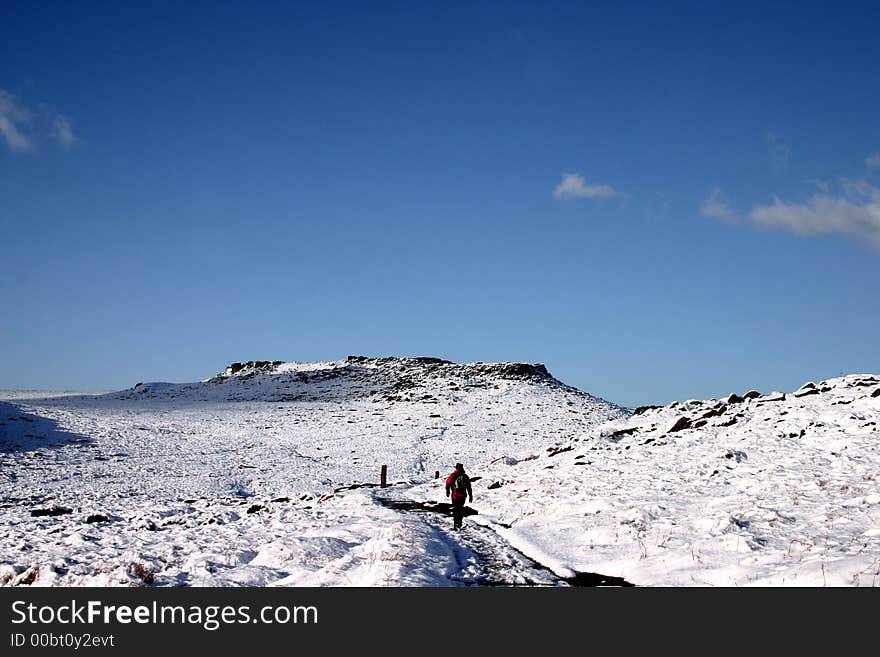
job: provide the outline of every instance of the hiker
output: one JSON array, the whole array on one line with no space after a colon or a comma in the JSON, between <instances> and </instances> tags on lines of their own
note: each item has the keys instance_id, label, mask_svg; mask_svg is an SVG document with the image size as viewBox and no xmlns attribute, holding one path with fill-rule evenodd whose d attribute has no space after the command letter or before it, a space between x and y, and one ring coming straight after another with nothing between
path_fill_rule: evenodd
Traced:
<instances>
[{"instance_id":1,"label":"hiker","mask_svg":"<svg viewBox=\"0 0 880 657\"><path fill-rule=\"evenodd\" d=\"M464 514L464 508L466 497L471 503L473 500L473 495L470 480L464 470L464 466L460 463L457 463L454 470L448 477L446 481L446 495L451 496L454 522L454 529L460 530L462 526L462 522Z\"/></svg>"}]
</instances>

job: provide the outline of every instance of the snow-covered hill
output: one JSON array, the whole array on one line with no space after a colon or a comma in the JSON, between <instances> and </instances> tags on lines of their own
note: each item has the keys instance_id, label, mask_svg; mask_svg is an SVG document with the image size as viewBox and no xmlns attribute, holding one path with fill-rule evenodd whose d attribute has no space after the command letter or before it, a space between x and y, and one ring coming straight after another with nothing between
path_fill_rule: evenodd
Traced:
<instances>
[{"instance_id":1,"label":"snow-covered hill","mask_svg":"<svg viewBox=\"0 0 880 657\"><path fill-rule=\"evenodd\" d=\"M597 572L643 585L719 585L880 586L880 376L854 375L805 385L793 393L731 395L722 399L695 400L647 409L551 447L537 458L523 462L502 459L483 470L478 519L522 551L562 574L579 571ZM431 484L409 491L415 498L439 494Z\"/></svg>"},{"instance_id":2,"label":"snow-covered hill","mask_svg":"<svg viewBox=\"0 0 880 657\"><path fill-rule=\"evenodd\" d=\"M880 376L856 375L809 384L790 394L756 392L629 411L562 384L538 364L459 364L436 359L351 357L341 361L305 364L262 361L233 364L214 377L191 384L146 383L121 392L97 395L0 394L0 556L0 584L307 585L390 585L628 583L643 585L880 585ZM444 499L442 478L458 460L474 475L475 514L467 518L465 532L453 533L448 517L406 509L433 508ZM381 464L388 465L390 488L375 488Z\"/></svg>"},{"instance_id":3,"label":"snow-covered hill","mask_svg":"<svg viewBox=\"0 0 880 657\"><path fill-rule=\"evenodd\" d=\"M420 483L460 461L477 467L501 454L543 450L544 445L570 438L608 420L629 415L627 410L560 383L542 365L477 363L461 365L430 358L351 358L314 364L270 362L235 363L211 379L191 384L145 383L121 392L98 395L15 398L0 404L0 492L4 522L0 556L9 582L76 583L130 582L132 563L148 563L156 583L348 583L359 566L334 566L336 559L355 559L359 547L389 532L406 537L399 552L420 563L424 542L408 536L424 531L424 523L373 504L371 489L356 486L377 481L383 463L392 482ZM459 576L443 574L425 578L421 565L396 571L357 575L359 583L449 583ZM309 545L303 557L294 545Z\"/></svg>"}]
</instances>

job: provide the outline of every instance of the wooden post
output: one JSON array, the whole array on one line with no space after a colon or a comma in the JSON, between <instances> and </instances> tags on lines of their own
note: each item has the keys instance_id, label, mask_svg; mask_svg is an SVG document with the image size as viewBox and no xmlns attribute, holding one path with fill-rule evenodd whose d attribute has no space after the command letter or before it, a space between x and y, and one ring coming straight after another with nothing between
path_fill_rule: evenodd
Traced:
<instances>
[{"instance_id":1,"label":"wooden post","mask_svg":"<svg viewBox=\"0 0 880 657\"><path fill-rule=\"evenodd\" d=\"M380 486L384 489L387 485L387 465L381 465L381 479Z\"/></svg>"},{"instance_id":2,"label":"wooden post","mask_svg":"<svg viewBox=\"0 0 880 657\"><path fill-rule=\"evenodd\" d=\"M435 471L435 479L439 479L440 475L440 473L439 471Z\"/></svg>"}]
</instances>

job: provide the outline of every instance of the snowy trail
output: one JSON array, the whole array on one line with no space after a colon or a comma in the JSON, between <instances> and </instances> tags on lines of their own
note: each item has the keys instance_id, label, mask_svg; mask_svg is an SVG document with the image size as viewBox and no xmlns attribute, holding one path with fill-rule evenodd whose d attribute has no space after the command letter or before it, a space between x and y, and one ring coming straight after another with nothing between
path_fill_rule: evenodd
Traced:
<instances>
[{"instance_id":1,"label":"snowy trail","mask_svg":"<svg viewBox=\"0 0 880 657\"><path fill-rule=\"evenodd\" d=\"M380 493L373 493L373 500L378 504L407 514L422 516L422 522L432 528L455 560L457 571L449 574L449 581L469 586L634 586L626 579L589 572L575 572L567 576L560 576L547 566L527 556L487 525L474 520L466 521L461 531L452 530L451 517L446 504L426 503L407 498L392 498Z\"/></svg>"},{"instance_id":2,"label":"snowy trail","mask_svg":"<svg viewBox=\"0 0 880 657\"><path fill-rule=\"evenodd\" d=\"M436 536L447 546L455 561L458 571L450 574L450 581L468 586L566 586L567 582L542 565L528 558L489 528L466 520L462 531L453 530L451 516L445 513L424 508L405 509L412 504L411 500L390 497L375 492L373 496L376 503L412 516L416 515L435 532Z\"/></svg>"}]
</instances>

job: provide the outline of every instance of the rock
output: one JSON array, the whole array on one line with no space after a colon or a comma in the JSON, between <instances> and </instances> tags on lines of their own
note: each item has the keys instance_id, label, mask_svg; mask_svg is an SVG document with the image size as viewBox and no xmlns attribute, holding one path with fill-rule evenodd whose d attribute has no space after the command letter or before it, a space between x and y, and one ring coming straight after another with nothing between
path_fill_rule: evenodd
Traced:
<instances>
[{"instance_id":1,"label":"rock","mask_svg":"<svg viewBox=\"0 0 880 657\"><path fill-rule=\"evenodd\" d=\"M30 513L32 517L53 516L58 516L72 513L72 510L68 508L57 505L47 509L32 509Z\"/></svg>"},{"instance_id":2,"label":"rock","mask_svg":"<svg viewBox=\"0 0 880 657\"><path fill-rule=\"evenodd\" d=\"M502 482L496 481L491 484L486 488L489 490L494 490L499 488L503 486Z\"/></svg>"},{"instance_id":3,"label":"rock","mask_svg":"<svg viewBox=\"0 0 880 657\"><path fill-rule=\"evenodd\" d=\"M753 399L761 396L761 393L755 390L751 390L747 392L743 395L744 400L745 399Z\"/></svg>"},{"instance_id":4,"label":"rock","mask_svg":"<svg viewBox=\"0 0 880 657\"><path fill-rule=\"evenodd\" d=\"M224 370L219 376L233 376L245 370L254 373L270 373L279 365L284 361L249 361L244 363L239 362L233 363Z\"/></svg>"},{"instance_id":5,"label":"rock","mask_svg":"<svg viewBox=\"0 0 880 657\"><path fill-rule=\"evenodd\" d=\"M648 411L657 409L662 408L662 406L656 405L647 405L643 406L640 406L634 409L634 415L640 415Z\"/></svg>"},{"instance_id":6,"label":"rock","mask_svg":"<svg viewBox=\"0 0 880 657\"><path fill-rule=\"evenodd\" d=\"M812 388L802 389L795 393L795 397L799 398L811 395L817 394L821 391L814 387Z\"/></svg>"},{"instance_id":7,"label":"rock","mask_svg":"<svg viewBox=\"0 0 880 657\"><path fill-rule=\"evenodd\" d=\"M690 428L691 426L691 420L685 416L680 416L675 422L667 431L667 433L671 433Z\"/></svg>"},{"instance_id":8,"label":"rock","mask_svg":"<svg viewBox=\"0 0 880 657\"><path fill-rule=\"evenodd\" d=\"M92 514L86 519L86 523L109 522L109 517L103 514Z\"/></svg>"},{"instance_id":9,"label":"rock","mask_svg":"<svg viewBox=\"0 0 880 657\"><path fill-rule=\"evenodd\" d=\"M798 390L801 391L809 389L816 389L816 385L815 383L810 381L801 386L802 387Z\"/></svg>"},{"instance_id":10,"label":"rock","mask_svg":"<svg viewBox=\"0 0 880 657\"><path fill-rule=\"evenodd\" d=\"M879 387L873 391L870 396L873 398L880 397L880 387Z\"/></svg>"},{"instance_id":11,"label":"rock","mask_svg":"<svg viewBox=\"0 0 880 657\"><path fill-rule=\"evenodd\" d=\"M138 530L158 531L159 527L152 519L146 518L136 518L134 524L134 528Z\"/></svg>"},{"instance_id":12,"label":"rock","mask_svg":"<svg viewBox=\"0 0 880 657\"><path fill-rule=\"evenodd\" d=\"M699 419L693 423L692 428L699 428L708 424L708 420L704 419Z\"/></svg>"},{"instance_id":13,"label":"rock","mask_svg":"<svg viewBox=\"0 0 880 657\"><path fill-rule=\"evenodd\" d=\"M621 429L614 431L606 436L604 436L614 441L618 441L627 435L631 435L639 430L638 427L627 428Z\"/></svg>"},{"instance_id":14,"label":"rock","mask_svg":"<svg viewBox=\"0 0 880 657\"><path fill-rule=\"evenodd\" d=\"M130 563L127 570L128 576L139 579L145 584L152 584L154 581L154 575L151 569L145 564L139 561Z\"/></svg>"},{"instance_id":15,"label":"rock","mask_svg":"<svg viewBox=\"0 0 880 657\"><path fill-rule=\"evenodd\" d=\"M571 445L564 447L555 446L546 448L548 453L547 456L551 457L564 452L571 451L575 448ZM474 481L473 477L470 481Z\"/></svg>"},{"instance_id":16,"label":"rock","mask_svg":"<svg viewBox=\"0 0 880 657\"><path fill-rule=\"evenodd\" d=\"M697 419L706 419L724 414L727 409L727 405L721 405L720 407L713 409L707 411Z\"/></svg>"},{"instance_id":17,"label":"rock","mask_svg":"<svg viewBox=\"0 0 880 657\"><path fill-rule=\"evenodd\" d=\"M781 401L785 401L786 397L787 396L783 393L775 396L769 396L763 397L757 400L757 403L768 403Z\"/></svg>"},{"instance_id":18,"label":"rock","mask_svg":"<svg viewBox=\"0 0 880 657\"><path fill-rule=\"evenodd\" d=\"M12 580L12 586L25 586L33 584L38 578L40 574L40 570L39 566L32 565Z\"/></svg>"},{"instance_id":19,"label":"rock","mask_svg":"<svg viewBox=\"0 0 880 657\"><path fill-rule=\"evenodd\" d=\"M247 513L250 514L256 513L265 508L264 505L258 504L254 504L248 508Z\"/></svg>"},{"instance_id":20,"label":"rock","mask_svg":"<svg viewBox=\"0 0 880 657\"><path fill-rule=\"evenodd\" d=\"M723 458L731 459L735 459L737 463L741 462L748 458L746 453L738 450L728 449Z\"/></svg>"},{"instance_id":21,"label":"rock","mask_svg":"<svg viewBox=\"0 0 880 657\"><path fill-rule=\"evenodd\" d=\"M729 404L740 403L745 400L744 399L736 394L732 393L727 397L726 402Z\"/></svg>"}]
</instances>

